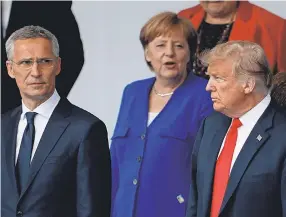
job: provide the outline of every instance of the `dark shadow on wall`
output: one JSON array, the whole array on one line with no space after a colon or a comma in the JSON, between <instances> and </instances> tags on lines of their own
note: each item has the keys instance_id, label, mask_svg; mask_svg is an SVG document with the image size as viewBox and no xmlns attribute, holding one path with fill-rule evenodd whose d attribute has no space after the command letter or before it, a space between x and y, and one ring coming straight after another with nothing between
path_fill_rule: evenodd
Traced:
<instances>
[{"instance_id":1,"label":"dark shadow on wall","mask_svg":"<svg viewBox=\"0 0 286 217\"><path fill-rule=\"evenodd\" d=\"M56 88L61 97L67 97L71 89L79 75L84 63L84 54L82 42L80 36L78 25L71 9L72 1L14 1L13 0L5 38L4 39L1 30L1 54L2 58L1 69L1 114L21 104L21 98L14 79L11 79L8 75L5 62L6 63L7 58L5 48L5 43L9 36L16 30L27 25L38 25L45 28L53 33L58 38L60 49L60 56L62 60L62 68L61 72L57 77L56 84ZM1 28L2 26L2 19L1 20Z\"/></svg>"}]
</instances>

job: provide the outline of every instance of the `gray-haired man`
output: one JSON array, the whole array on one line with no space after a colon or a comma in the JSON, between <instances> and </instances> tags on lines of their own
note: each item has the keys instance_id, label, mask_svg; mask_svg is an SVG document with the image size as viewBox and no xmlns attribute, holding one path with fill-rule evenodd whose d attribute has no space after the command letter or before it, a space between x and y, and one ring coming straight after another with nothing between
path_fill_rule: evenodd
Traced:
<instances>
[{"instance_id":1,"label":"gray-haired man","mask_svg":"<svg viewBox=\"0 0 286 217\"><path fill-rule=\"evenodd\" d=\"M8 73L11 78L15 79L22 98L22 105L2 115L1 124L2 128L1 133L1 216L6 217L18 216L37 217L89 217L93 216L104 217L109 217L110 207L111 182L110 167L110 158L106 128L103 122L88 112L73 105L66 99L59 96L55 88L55 78L61 71L61 60L59 56L59 46L56 38L50 31L38 26L26 26L14 32L6 42L6 48L8 60L6 64Z\"/></svg>"},{"instance_id":2,"label":"gray-haired man","mask_svg":"<svg viewBox=\"0 0 286 217\"><path fill-rule=\"evenodd\" d=\"M208 74L210 78L206 88L211 94L214 108L217 112L205 119L197 136L192 157L192 179L187 217L272 217L286 217L286 120L284 115L279 112L273 104L269 91L272 81L272 77L264 51L260 46L254 43L245 41L232 41L217 46L202 58L208 66Z\"/></svg>"}]
</instances>

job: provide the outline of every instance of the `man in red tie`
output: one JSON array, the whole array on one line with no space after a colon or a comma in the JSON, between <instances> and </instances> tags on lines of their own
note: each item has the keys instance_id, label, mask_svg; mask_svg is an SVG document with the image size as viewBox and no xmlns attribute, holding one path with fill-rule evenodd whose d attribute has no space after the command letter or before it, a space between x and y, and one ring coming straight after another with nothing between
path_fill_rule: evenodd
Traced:
<instances>
[{"instance_id":1,"label":"man in red tie","mask_svg":"<svg viewBox=\"0 0 286 217\"><path fill-rule=\"evenodd\" d=\"M217 46L201 58L208 69L207 73L210 77L206 90L211 92L214 108L217 112L205 119L197 136L192 157L192 181L186 217L286 217L286 118L276 107L272 101L269 92L272 82L272 74L263 49L255 43L246 41L231 41Z\"/></svg>"}]
</instances>

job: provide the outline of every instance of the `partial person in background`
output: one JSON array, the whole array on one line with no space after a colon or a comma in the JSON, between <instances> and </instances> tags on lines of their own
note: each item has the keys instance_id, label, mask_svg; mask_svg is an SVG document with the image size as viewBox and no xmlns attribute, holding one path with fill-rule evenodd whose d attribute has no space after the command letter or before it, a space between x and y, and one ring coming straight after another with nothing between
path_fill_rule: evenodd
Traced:
<instances>
[{"instance_id":1,"label":"partial person in background","mask_svg":"<svg viewBox=\"0 0 286 217\"><path fill-rule=\"evenodd\" d=\"M80 73L84 63L84 54L82 42L80 36L78 25L72 11L72 1L1 1L1 6L2 14L1 25L2 29L1 34L1 54L2 58L1 77L1 114L21 104L21 97L16 84L13 80L9 78L5 65L6 59L5 47L5 42L14 31L26 25L38 25L43 27L54 33L61 45L60 55L62 59L62 71L56 79L57 89L60 96L67 97L76 80Z\"/></svg>"},{"instance_id":2,"label":"partial person in background","mask_svg":"<svg viewBox=\"0 0 286 217\"><path fill-rule=\"evenodd\" d=\"M194 7L183 10L179 12L179 16L189 19L193 24L198 33L198 39L197 44L196 57L199 57L202 51L211 49L218 44L234 40L245 40L255 42L262 46L265 51L267 57L272 71L275 74L280 71L286 71L286 63L285 59L286 53L286 21L282 18L266 10L247 1L200 1L200 4ZM199 58L195 58L192 64L192 69L194 74L207 78L206 72L207 68L200 63Z\"/></svg>"},{"instance_id":3,"label":"partial person in background","mask_svg":"<svg viewBox=\"0 0 286 217\"><path fill-rule=\"evenodd\" d=\"M194 140L202 120L213 111L210 96L205 90L207 81L187 72L187 63L191 60L196 48L196 33L188 19L179 18L176 13L165 12L152 17L142 28L140 34L140 40L144 49L145 59L150 70L154 72L155 77L133 82L124 89L118 118L112 139L111 149L112 167L112 217L184 217L190 184L190 160Z\"/></svg>"},{"instance_id":4,"label":"partial person in background","mask_svg":"<svg viewBox=\"0 0 286 217\"><path fill-rule=\"evenodd\" d=\"M1 116L1 216L9 217L16 216L39 217L110 217L111 189L111 165L106 126L102 121L88 112L72 104L65 97L60 97L56 89L55 79L61 70L61 59L59 55L59 45L56 37L50 31L38 26L26 26L12 33L6 42L7 60L6 65L9 76L15 80L22 98L22 104Z\"/></svg>"},{"instance_id":5,"label":"partial person in background","mask_svg":"<svg viewBox=\"0 0 286 217\"><path fill-rule=\"evenodd\" d=\"M274 76L272 89L271 94L272 97L274 102L286 113L286 72L280 72Z\"/></svg>"},{"instance_id":6,"label":"partial person in background","mask_svg":"<svg viewBox=\"0 0 286 217\"><path fill-rule=\"evenodd\" d=\"M206 89L211 92L215 112L205 119L197 135L192 155L191 172L192 181L188 208L186 217L286 217L286 117L274 105L270 95L270 90L272 83L272 74L265 54L261 46L252 42L242 41L231 41L217 46L203 57L203 62L208 68L209 81Z\"/></svg>"}]
</instances>

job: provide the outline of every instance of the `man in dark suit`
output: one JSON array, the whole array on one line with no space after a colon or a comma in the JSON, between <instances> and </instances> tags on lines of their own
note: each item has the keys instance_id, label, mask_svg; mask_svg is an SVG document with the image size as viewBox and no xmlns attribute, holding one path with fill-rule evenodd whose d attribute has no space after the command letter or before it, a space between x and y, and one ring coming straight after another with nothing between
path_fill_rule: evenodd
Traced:
<instances>
[{"instance_id":1,"label":"man in dark suit","mask_svg":"<svg viewBox=\"0 0 286 217\"><path fill-rule=\"evenodd\" d=\"M67 97L82 69L84 62L84 54L83 47L77 22L72 12L72 1L12 1L10 15L8 19L7 28L1 30L4 30L6 34L1 33L1 53L2 57L1 78L1 114L20 105L21 97L16 84L8 75L4 63L6 62L5 43L11 34L18 29L24 26L31 25L39 25L49 30L57 37L59 42L61 45L60 54L62 61L62 67L61 74L56 78L57 90L61 97ZM1 24L3 28L3 22L7 19L1 19ZM8 4L8 2L1 2L1 4Z\"/></svg>"},{"instance_id":2,"label":"man in dark suit","mask_svg":"<svg viewBox=\"0 0 286 217\"><path fill-rule=\"evenodd\" d=\"M110 158L106 127L104 123L96 117L84 110L71 104L66 98L60 97L55 88L55 78L61 71L61 60L59 56L59 45L55 36L44 28L37 26L26 26L13 33L7 41L6 47L8 60L6 64L8 73L11 78L15 79L22 98L22 105L2 115L1 124L2 128L1 135L1 217L8 217L18 216L37 217L109 217L110 211L111 184Z\"/></svg>"},{"instance_id":3,"label":"man in dark suit","mask_svg":"<svg viewBox=\"0 0 286 217\"><path fill-rule=\"evenodd\" d=\"M192 180L188 207L186 217L286 217L286 120L284 114L280 113L273 104L269 91L272 80L272 75L263 49L255 43L244 41L232 41L217 46L202 58L203 62L209 67L207 72L210 77L206 90L211 92L214 108L217 112L205 119L197 136L192 157Z\"/></svg>"}]
</instances>

